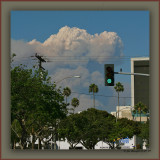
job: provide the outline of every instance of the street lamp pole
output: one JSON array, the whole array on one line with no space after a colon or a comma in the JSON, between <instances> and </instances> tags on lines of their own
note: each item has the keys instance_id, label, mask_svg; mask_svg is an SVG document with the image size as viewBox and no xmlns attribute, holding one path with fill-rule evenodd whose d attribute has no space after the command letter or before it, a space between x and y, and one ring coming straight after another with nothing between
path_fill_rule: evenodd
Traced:
<instances>
[{"instance_id":1,"label":"street lamp pole","mask_svg":"<svg viewBox=\"0 0 160 160\"><path fill-rule=\"evenodd\" d=\"M54 82L55 84L59 83L65 79L72 78L81 78L81 76L76 75L74 76L69 76L62 79L56 82ZM56 144L56 134L57 130L56 129L57 129L57 125L59 124L55 123L55 130L54 141L54 150L56 150L57 149ZM60 150L60 145L59 148ZM57 121L56 120L56 122L57 122ZM59 144L60 144L60 143L59 142Z\"/></svg>"}]
</instances>

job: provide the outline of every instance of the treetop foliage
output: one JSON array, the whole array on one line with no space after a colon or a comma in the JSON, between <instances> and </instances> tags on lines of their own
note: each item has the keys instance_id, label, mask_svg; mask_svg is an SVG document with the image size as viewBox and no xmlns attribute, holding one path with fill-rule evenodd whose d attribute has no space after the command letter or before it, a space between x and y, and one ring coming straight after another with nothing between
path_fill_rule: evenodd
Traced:
<instances>
[{"instance_id":1,"label":"treetop foliage","mask_svg":"<svg viewBox=\"0 0 160 160\"><path fill-rule=\"evenodd\" d=\"M34 134L39 135L41 129L41 132L48 123L48 127L53 125L55 120L58 119L62 119L66 117L67 113L67 106L65 102L64 103L64 98L63 93L59 90L57 90L55 86L50 83L49 79L51 78L47 77L48 73L40 70L34 69L36 70L29 69L22 65L11 68L11 124L13 125L16 119L17 126L18 125L20 125L21 133L21 141L22 147L25 147L26 143L26 138L30 137L30 134ZM14 131L18 134L19 130Z\"/></svg>"},{"instance_id":2,"label":"treetop foliage","mask_svg":"<svg viewBox=\"0 0 160 160\"><path fill-rule=\"evenodd\" d=\"M118 119L117 124L116 122L116 118L112 115L105 111L98 110L93 108L89 108L89 109L80 113L70 115L60 122L59 129L59 136L63 138L63 139L67 139L68 143L70 144L71 148L75 148L78 143L81 143L85 148L90 149L94 149L95 145L100 141L103 141L107 143L112 149L115 148L115 144L117 144L116 146L117 148L120 144L119 145L119 140L123 138L132 138L134 134L135 135L141 134L140 133L140 123L129 120L126 118Z\"/></svg>"}]
</instances>

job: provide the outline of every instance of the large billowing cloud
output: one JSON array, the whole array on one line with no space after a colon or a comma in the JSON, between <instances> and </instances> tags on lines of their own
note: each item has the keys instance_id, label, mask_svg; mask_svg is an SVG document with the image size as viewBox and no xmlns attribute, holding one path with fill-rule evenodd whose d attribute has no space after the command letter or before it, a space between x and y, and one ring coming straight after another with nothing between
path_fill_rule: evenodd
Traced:
<instances>
[{"instance_id":1,"label":"large billowing cloud","mask_svg":"<svg viewBox=\"0 0 160 160\"><path fill-rule=\"evenodd\" d=\"M29 42L19 41L11 39L11 53L16 53L17 57L24 58L22 57L32 56L36 53L37 53L52 62L53 63L48 63L46 64L50 67L46 69L49 69L54 66L55 67L63 66L67 64L68 65L72 66L85 65L89 62L89 60L93 61L97 61L99 63L106 62L117 58L119 60L115 62L120 62L119 57L123 57L123 44L120 37L114 32L109 32L105 31L99 34L97 34L97 33L93 35L89 34L86 30L77 28L75 27L71 28L67 26L61 28L57 34L53 34L47 39L43 42L40 42L35 39Z\"/></svg>"},{"instance_id":2,"label":"large billowing cloud","mask_svg":"<svg viewBox=\"0 0 160 160\"><path fill-rule=\"evenodd\" d=\"M34 39L27 44L30 44L34 48L36 52L49 58L54 60L58 59L65 60L62 58L65 58L66 62L68 57L68 60L84 60L81 56L85 56L86 61L88 58L94 59L100 62L106 58L106 60L112 58L116 56L123 56L123 45L121 40L119 36L114 32L109 32L105 31L99 34L95 34L93 35L89 34L86 30L80 29L75 27L71 28L67 26L66 26L62 28L61 28L57 34L52 35L46 40L42 43Z\"/></svg>"}]
</instances>

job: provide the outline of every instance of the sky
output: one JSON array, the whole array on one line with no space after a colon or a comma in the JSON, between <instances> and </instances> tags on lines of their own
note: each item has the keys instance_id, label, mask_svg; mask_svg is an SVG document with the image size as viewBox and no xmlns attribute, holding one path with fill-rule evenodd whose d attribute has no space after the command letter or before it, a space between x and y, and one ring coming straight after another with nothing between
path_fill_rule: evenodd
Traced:
<instances>
[{"instance_id":1,"label":"sky","mask_svg":"<svg viewBox=\"0 0 160 160\"><path fill-rule=\"evenodd\" d=\"M68 99L68 103L74 97L79 99L80 103L79 107L74 111L76 112L84 110L93 106L93 98L92 93L89 93L89 85L94 83L99 87L99 92L95 94L96 104L95 103L97 109L105 110L109 112L115 111L118 101L117 94L112 86L104 86L104 64L114 64L115 72L119 72L121 67L123 72L131 72L131 66L130 59L136 57L149 57L149 29L149 11L11 11L11 53L17 53L14 61L14 65L25 64L31 67L36 64L38 65L38 61L33 57L36 53L42 56L47 62L41 64L48 72L53 82L58 82L57 87L63 88L68 87L71 89L72 93ZM120 81L124 86L124 92L120 93L120 105L131 105L131 79L130 75L125 75L115 74L115 84ZM66 78L66 77L76 75L81 76L81 78Z\"/></svg>"}]
</instances>

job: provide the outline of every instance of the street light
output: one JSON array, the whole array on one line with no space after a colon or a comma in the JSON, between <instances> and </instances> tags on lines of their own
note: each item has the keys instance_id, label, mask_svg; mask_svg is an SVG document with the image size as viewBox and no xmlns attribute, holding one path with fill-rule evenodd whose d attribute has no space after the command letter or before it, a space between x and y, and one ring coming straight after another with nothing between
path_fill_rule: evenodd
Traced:
<instances>
[{"instance_id":1,"label":"street light","mask_svg":"<svg viewBox=\"0 0 160 160\"><path fill-rule=\"evenodd\" d=\"M56 84L64 80L64 79L68 79L68 78L81 78L81 76L75 75L75 76L68 76L56 82L54 82ZM54 150L56 150L56 132L57 132L56 129L58 128L56 126L57 124L55 124L55 128L54 128L55 129L55 136L54 136ZM60 146L59 146L59 149L60 149ZM56 120L56 121L58 121ZM59 122L58 122L59 123ZM60 144L59 144L60 145Z\"/></svg>"},{"instance_id":2,"label":"street light","mask_svg":"<svg viewBox=\"0 0 160 160\"><path fill-rule=\"evenodd\" d=\"M64 79L73 78L81 78L81 76L76 75L74 76L69 76L62 79L54 83L56 83L56 84L64 80Z\"/></svg>"}]
</instances>

